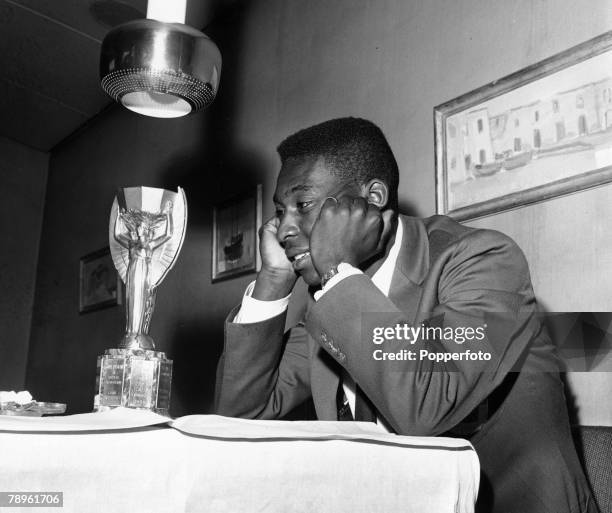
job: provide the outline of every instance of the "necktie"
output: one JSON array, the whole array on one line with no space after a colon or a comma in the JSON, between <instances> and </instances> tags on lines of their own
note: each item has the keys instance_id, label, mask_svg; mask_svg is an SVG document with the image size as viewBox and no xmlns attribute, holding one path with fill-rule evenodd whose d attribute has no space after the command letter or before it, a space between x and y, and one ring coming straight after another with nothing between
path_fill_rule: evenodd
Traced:
<instances>
[{"instance_id":1,"label":"necktie","mask_svg":"<svg viewBox=\"0 0 612 513\"><path fill-rule=\"evenodd\" d=\"M355 416L353 419L348 400L344 392L342 384L342 380L340 380L337 393L338 421L349 421L376 422L375 408L358 385L356 387Z\"/></svg>"},{"instance_id":2,"label":"necktie","mask_svg":"<svg viewBox=\"0 0 612 513\"><path fill-rule=\"evenodd\" d=\"M338 421L352 421L354 420L350 409L349 402L344 392L342 384L342 378L340 380L337 392L337 399L336 397L338 416Z\"/></svg>"}]
</instances>

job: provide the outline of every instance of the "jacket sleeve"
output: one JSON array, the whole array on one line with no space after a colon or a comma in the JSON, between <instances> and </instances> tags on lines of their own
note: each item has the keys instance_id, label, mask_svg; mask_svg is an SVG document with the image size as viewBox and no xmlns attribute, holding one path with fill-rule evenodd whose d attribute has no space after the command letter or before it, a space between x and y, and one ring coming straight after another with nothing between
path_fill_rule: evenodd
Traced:
<instances>
[{"instance_id":1,"label":"jacket sleeve","mask_svg":"<svg viewBox=\"0 0 612 513\"><path fill-rule=\"evenodd\" d=\"M521 251L512 240L497 232L485 230L477 230L449 245L432 263L422 286L420 306L416 312L403 312L364 275L348 277L332 288L311 309L305 325L311 336L345 368L397 433L409 435L438 435L454 427L494 390L521 357L530 342L539 335L541 328L535 317L535 304L526 261ZM394 328L399 325L417 328L437 327L427 338L422 330L415 339L400 338L406 333L394 331L395 339L373 344L374 328ZM433 360L423 354L459 354L467 352L489 352L492 358L487 361L450 359L446 362ZM383 352L404 354L403 350L414 352L415 360L378 360L373 353L378 350L379 358ZM482 340L465 341L462 335L479 327L483 336Z\"/></svg>"},{"instance_id":2,"label":"jacket sleeve","mask_svg":"<svg viewBox=\"0 0 612 513\"><path fill-rule=\"evenodd\" d=\"M226 321L224 350L218 365L215 398L215 410L219 415L258 419L274 419L283 417L310 396L309 366L307 333L301 324L284 333L286 312L271 319L262 322L243 324ZM234 319L237 309L233 309L227 319Z\"/></svg>"}]
</instances>

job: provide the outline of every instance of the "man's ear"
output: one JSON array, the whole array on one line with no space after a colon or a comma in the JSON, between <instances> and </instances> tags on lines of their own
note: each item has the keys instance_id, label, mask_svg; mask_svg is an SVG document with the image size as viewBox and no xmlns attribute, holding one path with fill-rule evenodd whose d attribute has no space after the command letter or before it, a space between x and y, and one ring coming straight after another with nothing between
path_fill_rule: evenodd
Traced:
<instances>
[{"instance_id":1,"label":"man's ear","mask_svg":"<svg viewBox=\"0 0 612 513\"><path fill-rule=\"evenodd\" d=\"M389 199L389 189L386 183L380 179L375 178L363 185L363 193L368 202L376 206L382 210L388 205Z\"/></svg>"}]
</instances>

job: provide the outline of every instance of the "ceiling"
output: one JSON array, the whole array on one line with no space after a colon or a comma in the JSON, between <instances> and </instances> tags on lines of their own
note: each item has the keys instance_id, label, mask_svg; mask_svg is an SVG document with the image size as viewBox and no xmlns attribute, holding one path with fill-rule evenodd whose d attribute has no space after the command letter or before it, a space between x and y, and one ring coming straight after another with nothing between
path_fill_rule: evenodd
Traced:
<instances>
[{"instance_id":1,"label":"ceiling","mask_svg":"<svg viewBox=\"0 0 612 513\"><path fill-rule=\"evenodd\" d=\"M106 33L114 26L130 20L145 17L147 0L0 0L0 135L41 151L48 151L113 102L100 88L98 69L101 43ZM205 26L211 13L210 2L194 0L188 3L186 23L200 29Z\"/></svg>"}]
</instances>

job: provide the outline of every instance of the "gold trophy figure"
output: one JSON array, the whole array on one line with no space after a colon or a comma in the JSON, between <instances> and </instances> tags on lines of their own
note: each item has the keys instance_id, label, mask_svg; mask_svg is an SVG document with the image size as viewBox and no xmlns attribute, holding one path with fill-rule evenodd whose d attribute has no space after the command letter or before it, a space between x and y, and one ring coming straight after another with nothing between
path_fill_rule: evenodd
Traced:
<instances>
[{"instance_id":1,"label":"gold trophy figure","mask_svg":"<svg viewBox=\"0 0 612 513\"><path fill-rule=\"evenodd\" d=\"M108 349L98 360L98 379L95 409L100 410L121 406L152 410L167 415L169 406L172 365L163 352L156 351L154 342L148 333L155 302L156 289L174 264L184 240L187 216L185 193L179 186L177 193L161 189L142 187L120 189L111 209L109 229L109 243L114 264L126 287L126 331L116 349Z\"/></svg>"},{"instance_id":2,"label":"gold trophy figure","mask_svg":"<svg viewBox=\"0 0 612 513\"><path fill-rule=\"evenodd\" d=\"M120 347L128 349L154 349L153 340L148 335L148 331L155 300L155 288L151 280L152 257L155 250L165 243L171 238L172 230L172 224L171 203L167 201L162 214L151 214L147 212L128 210L121 208L115 223L114 238L118 243L129 251L129 261L125 283L126 287L126 333ZM161 235L156 235L161 225L166 227Z\"/></svg>"}]
</instances>

